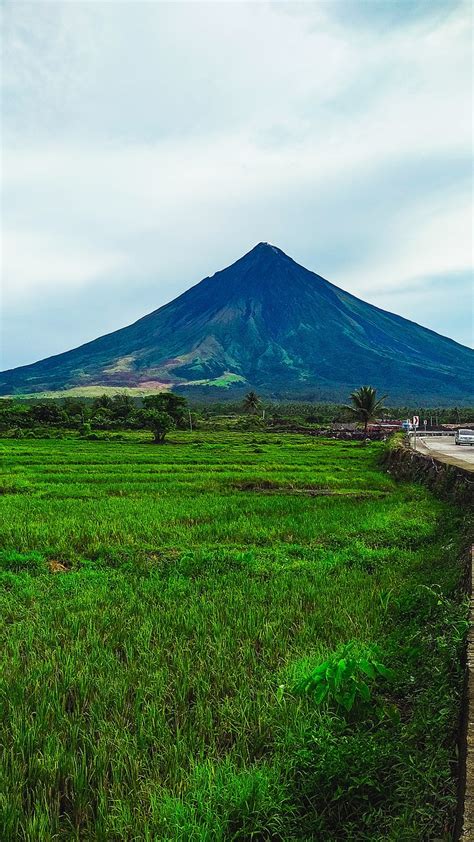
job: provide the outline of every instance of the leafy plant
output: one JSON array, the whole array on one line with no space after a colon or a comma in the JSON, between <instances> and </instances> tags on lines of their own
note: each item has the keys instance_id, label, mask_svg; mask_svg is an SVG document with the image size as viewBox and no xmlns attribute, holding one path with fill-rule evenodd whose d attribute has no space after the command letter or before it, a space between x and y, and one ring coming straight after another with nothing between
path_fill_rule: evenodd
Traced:
<instances>
[{"instance_id":1,"label":"leafy plant","mask_svg":"<svg viewBox=\"0 0 474 842\"><path fill-rule=\"evenodd\" d=\"M380 678L390 680L394 678L393 672L380 661L374 649L356 650L354 642L350 642L316 667L296 685L295 691L312 695L317 704L327 703L335 705L348 713L356 706L370 701Z\"/></svg>"}]
</instances>

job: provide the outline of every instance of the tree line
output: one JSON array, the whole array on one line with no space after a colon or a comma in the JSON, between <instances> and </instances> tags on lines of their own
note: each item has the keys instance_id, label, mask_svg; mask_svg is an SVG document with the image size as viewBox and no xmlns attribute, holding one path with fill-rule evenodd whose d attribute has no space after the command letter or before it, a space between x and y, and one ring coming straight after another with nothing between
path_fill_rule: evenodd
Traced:
<instances>
[{"instance_id":1,"label":"tree line","mask_svg":"<svg viewBox=\"0 0 474 842\"><path fill-rule=\"evenodd\" d=\"M173 429L185 429L193 421L186 399L171 392L166 392L144 397L138 402L126 393L118 393L112 396L104 394L89 402L70 397L59 400L52 400L37 402L20 402L13 400L4 400L0 402L0 431L11 430L20 432L25 430L43 426L77 430L84 435L92 434L94 430L102 430L113 431L150 429L157 442L163 441L166 433Z\"/></svg>"},{"instance_id":2,"label":"tree line","mask_svg":"<svg viewBox=\"0 0 474 842\"><path fill-rule=\"evenodd\" d=\"M150 430L157 443L164 441L166 434L174 429L182 430L192 428L218 429L237 420L237 429L280 428L302 426L327 426L357 421L367 430L368 424L381 417L403 420L412 416L414 412L420 416L421 424L425 418L431 427L449 423L466 423L474 419L474 408L384 407L385 396L379 399L375 390L368 385L352 392L349 404L278 402L266 400L252 390L239 401L197 403L189 404L185 397L173 392L163 392L138 398L124 392L85 399L70 397L59 399L38 400L0 399L0 432L20 437L29 431L47 428L76 430L82 435L94 438L97 431Z\"/></svg>"}]
</instances>

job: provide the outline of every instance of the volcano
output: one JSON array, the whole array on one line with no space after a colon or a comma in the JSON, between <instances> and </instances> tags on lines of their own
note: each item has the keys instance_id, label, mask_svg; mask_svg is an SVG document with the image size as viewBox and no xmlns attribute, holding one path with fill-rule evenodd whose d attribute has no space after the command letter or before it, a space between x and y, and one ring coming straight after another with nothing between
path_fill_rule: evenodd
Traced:
<instances>
[{"instance_id":1,"label":"volcano","mask_svg":"<svg viewBox=\"0 0 474 842\"><path fill-rule=\"evenodd\" d=\"M314 400L342 400L354 388L367 383L388 394L391 402L425 404L474 404L474 351L419 325L360 300L300 265L275 246L262 242L229 267L206 278L169 303L130 325L60 355L0 373L0 394L26 394L91 387L138 387L145 390L172 388L190 395L224 397L252 388L267 397Z\"/></svg>"}]
</instances>

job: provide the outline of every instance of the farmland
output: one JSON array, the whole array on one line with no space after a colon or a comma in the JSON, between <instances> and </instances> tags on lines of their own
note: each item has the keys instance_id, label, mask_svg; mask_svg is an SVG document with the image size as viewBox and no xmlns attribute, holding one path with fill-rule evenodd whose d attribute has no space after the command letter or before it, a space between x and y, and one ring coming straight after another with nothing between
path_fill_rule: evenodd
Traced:
<instances>
[{"instance_id":1,"label":"farmland","mask_svg":"<svg viewBox=\"0 0 474 842\"><path fill-rule=\"evenodd\" d=\"M264 433L198 433L174 433L164 446L151 445L147 434L127 434L122 441L86 441L80 438L3 440L0 491L1 662L0 743L0 838L7 840L168 840L172 842L392 840L451 840L456 794L456 735L462 679L461 653L466 627L466 607L462 595L462 541L458 514L419 485L398 484L378 466L382 446ZM326 659L338 663L351 657L366 665L366 682L353 706L301 689L307 676Z\"/></svg>"}]
</instances>

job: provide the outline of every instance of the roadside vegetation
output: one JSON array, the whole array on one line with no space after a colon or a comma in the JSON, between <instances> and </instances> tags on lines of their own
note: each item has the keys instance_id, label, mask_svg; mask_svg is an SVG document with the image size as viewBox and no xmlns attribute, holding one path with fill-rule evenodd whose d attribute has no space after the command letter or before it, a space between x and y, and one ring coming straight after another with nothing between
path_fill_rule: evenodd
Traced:
<instances>
[{"instance_id":1,"label":"roadside vegetation","mask_svg":"<svg viewBox=\"0 0 474 842\"><path fill-rule=\"evenodd\" d=\"M153 447L149 431L121 432L121 441L89 440L76 429L69 438L5 438L0 441L3 474L0 480L1 675L0 730L0 838L7 840L166 840L170 842L228 842L238 840L389 842L452 839L456 793L456 737L462 681L461 653L467 625L462 586L462 513L415 484L398 484L378 466L383 447L266 432L185 432L176 421L163 446ZM136 410L166 411L155 405Z\"/></svg>"}]
</instances>

